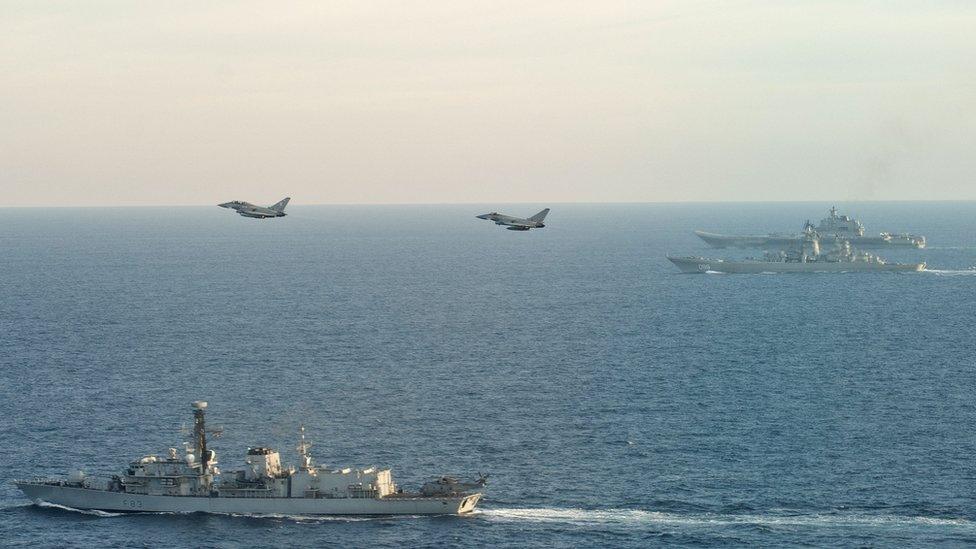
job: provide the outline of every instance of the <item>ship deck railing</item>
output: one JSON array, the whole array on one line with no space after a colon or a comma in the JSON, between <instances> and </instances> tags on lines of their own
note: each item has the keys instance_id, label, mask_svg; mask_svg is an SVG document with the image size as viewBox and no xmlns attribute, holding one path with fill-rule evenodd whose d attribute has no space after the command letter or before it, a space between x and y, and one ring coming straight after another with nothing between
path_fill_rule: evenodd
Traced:
<instances>
[{"instance_id":1,"label":"ship deck railing","mask_svg":"<svg viewBox=\"0 0 976 549\"><path fill-rule=\"evenodd\" d=\"M81 482L72 482L65 477L50 477L36 476L29 479L15 479L13 483L41 484L45 485L60 486L82 487L90 489L101 490L107 490L110 483L115 479L113 475L97 474L90 475L86 474Z\"/></svg>"},{"instance_id":2,"label":"ship deck railing","mask_svg":"<svg viewBox=\"0 0 976 549\"><path fill-rule=\"evenodd\" d=\"M28 479L14 479L13 483L32 484L59 485L68 484L66 479L57 477L46 477L36 476Z\"/></svg>"}]
</instances>

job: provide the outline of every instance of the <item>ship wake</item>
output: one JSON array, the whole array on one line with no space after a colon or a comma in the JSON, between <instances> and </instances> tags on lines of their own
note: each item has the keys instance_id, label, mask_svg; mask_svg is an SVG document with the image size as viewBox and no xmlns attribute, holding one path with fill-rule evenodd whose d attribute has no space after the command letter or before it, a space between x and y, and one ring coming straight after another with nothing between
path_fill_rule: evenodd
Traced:
<instances>
[{"instance_id":1,"label":"ship wake","mask_svg":"<svg viewBox=\"0 0 976 549\"><path fill-rule=\"evenodd\" d=\"M101 517L113 517L124 516L126 513L120 513L97 510L92 510L80 509L48 502L41 501L34 504L39 507L62 510L82 514Z\"/></svg>"},{"instance_id":2,"label":"ship wake","mask_svg":"<svg viewBox=\"0 0 976 549\"><path fill-rule=\"evenodd\" d=\"M928 268L921 272L930 273L937 276L976 276L976 268L951 270L947 269L928 269Z\"/></svg>"},{"instance_id":3,"label":"ship wake","mask_svg":"<svg viewBox=\"0 0 976 549\"><path fill-rule=\"evenodd\" d=\"M261 519L279 521L302 523L331 522L360 522L383 521L407 519L427 518L431 516L444 516L442 515L325 515L306 515L284 514L271 514L215 513L219 515L241 518Z\"/></svg>"},{"instance_id":4,"label":"ship wake","mask_svg":"<svg viewBox=\"0 0 976 549\"><path fill-rule=\"evenodd\" d=\"M256 513L252 514L244 513L177 512L169 511L116 512L82 509L42 501L12 507L28 507L35 506L48 509L53 509L86 515L106 518L115 517L143 515L166 515L189 516L202 514L235 518L257 519L301 523L328 522L352 522L387 521L397 519L408 519L427 518L431 516L447 516L445 515L309 515Z\"/></svg>"},{"instance_id":5,"label":"ship wake","mask_svg":"<svg viewBox=\"0 0 976 549\"><path fill-rule=\"evenodd\" d=\"M900 528L923 527L943 527L976 532L976 522L967 519L850 513L794 514L725 514L699 513L691 514L659 512L633 509L606 509L602 510L561 508L503 508L499 509L485 509L475 513L489 520L503 522L522 522L559 523L580 526L606 526L635 527L656 525L701 527L720 526L806 527L813 528L876 527Z\"/></svg>"}]
</instances>

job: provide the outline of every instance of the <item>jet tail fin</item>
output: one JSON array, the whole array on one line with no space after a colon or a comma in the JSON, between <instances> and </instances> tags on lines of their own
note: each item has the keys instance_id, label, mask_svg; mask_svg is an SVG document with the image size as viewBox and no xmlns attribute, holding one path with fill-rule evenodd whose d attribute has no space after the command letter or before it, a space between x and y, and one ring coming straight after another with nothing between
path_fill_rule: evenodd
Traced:
<instances>
[{"instance_id":1,"label":"jet tail fin","mask_svg":"<svg viewBox=\"0 0 976 549\"><path fill-rule=\"evenodd\" d=\"M268 208L277 212L283 212L286 206L290 200L290 197L287 197L273 205Z\"/></svg>"},{"instance_id":2,"label":"jet tail fin","mask_svg":"<svg viewBox=\"0 0 976 549\"><path fill-rule=\"evenodd\" d=\"M551 209L547 208L528 218L529 221L536 222L542 222Z\"/></svg>"}]
</instances>

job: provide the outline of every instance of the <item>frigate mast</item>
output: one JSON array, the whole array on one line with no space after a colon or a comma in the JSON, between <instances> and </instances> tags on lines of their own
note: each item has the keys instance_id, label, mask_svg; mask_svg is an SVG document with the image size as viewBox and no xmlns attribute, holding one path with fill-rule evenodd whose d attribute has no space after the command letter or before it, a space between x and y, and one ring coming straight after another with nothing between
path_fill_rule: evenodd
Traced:
<instances>
[{"instance_id":1,"label":"frigate mast","mask_svg":"<svg viewBox=\"0 0 976 549\"><path fill-rule=\"evenodd\" d=\"M203 466L205 472L210 458L207 448L205 420L205 410L207 407L207 402L203 401L196 401L192 403L194 419L194 438L197 454Z\"/></svg>"},{"instance_id":2,"label":"frigate mast","mask_svg":"<svg viewBox=\"0 0 976 549\"><path fill-rule=\"evenodd\" d=\"M312 457L308 450L312 445L311 443L306 440L304 423L300 427L300 441L297 447L301 460L300 469L305 471L313 469Z\"/></svg>"}]
</instances>

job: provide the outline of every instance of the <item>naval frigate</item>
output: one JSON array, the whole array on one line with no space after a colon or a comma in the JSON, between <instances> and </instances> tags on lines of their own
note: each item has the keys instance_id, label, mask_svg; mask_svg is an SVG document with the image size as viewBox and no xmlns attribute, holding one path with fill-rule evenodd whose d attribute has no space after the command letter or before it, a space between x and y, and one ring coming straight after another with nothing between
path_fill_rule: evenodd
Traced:
<instances>
[{"instance_id":1,"label":"naval frigate","mask_svg":"<svg viewBox=\"0 0 976 549\"><path fill-rule=\"evenodd\" d=\"M282 466L278 451L267 447L248 448L245 458L246 468L222 473L218 468L216 454L208 445L205 420L206 402L198 401L192 404L194 421L192 442L185 444L185 454L180 456L176 448L170 448L166 456L149 455L132 462L122 474L105 477L90 476L78 471L65 478L38 478L14 482L30 500L55 504L77 509L116 512L151 512L313 515L420 515L463 514L473 511L482 496L487 475L467 483L453 476L442 476L427 482L418 492L405 492L394 483L389 469L326 468L314 464L302 427L299 445L300 464L298 468Z\"/></svg>"},{"instance_id":2,"label":"naval frigate","mask_svg":"<svg viewBox=\"0 0 976 549\"><path fill-rule=\"evenodd\" d=\"M731 235L720 234L697 230L694 233L711 246L717 248L776 248L795 244L804 238L805 233L809 230L815 231L823 243L830 244L846 241L858 247L865 248L886 247L890 246L922 248L926 247L926 238L920 235L884 232L877 235L866 235L863 223L854 217L844 214L839 214L835 206L826 215L817 226L807 221L801 234Z\"/></svg>"},{"instance_id":3,"label":"naval frigate","mask_svg":"<svg viewBox=\"0 0 976 549\"><path fill-rule=\"evenodd\" d=\"M669 260L685 273L703 273L712 272L733 274L746 273L858 272L906 271L921 271L925 269L925 263L890 263L875 255L865 252L855 250L848 241L833 244L830 250L822 252L819 240L813 230L808 230L800 245L792 249L766 253L763 257L740 260L719 259L691 256L686 257L668 256Z\"/></svg>"}]
</instances>

